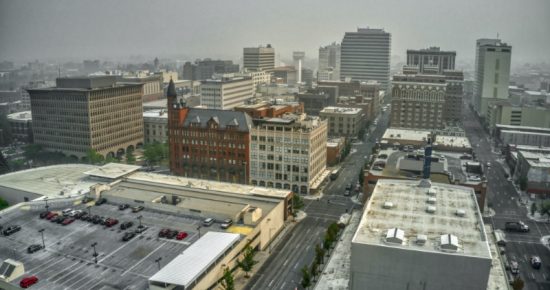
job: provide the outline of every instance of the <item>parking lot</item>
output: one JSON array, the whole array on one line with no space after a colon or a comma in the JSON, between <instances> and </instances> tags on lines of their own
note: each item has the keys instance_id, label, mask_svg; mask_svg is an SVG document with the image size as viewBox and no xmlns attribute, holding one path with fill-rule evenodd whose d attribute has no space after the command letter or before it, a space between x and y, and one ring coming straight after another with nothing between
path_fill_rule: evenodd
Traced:
<instances>
[{"instance_id":1,"label":"parking lot","mask_svg":"<svg viewBox=\"0 0 550 290\"><path fill-rule=\"evenodd\" d=\"M0 236L0 261L10 258L23 263L26 274L11 283L18 284L23 277L34 275L38 277L39 282L31 287L35 289L147 289L147 279L157 271L159 266L156 260L160 259L160 266L165 265L200 237L197 228L203 220L192 217L178 217L146 210L134 214L129 208L121 212L116 205L104 204L103 205L90 207L91 214L118 219L119 223L111 228L78 219L69 225L56 224L46 219L39 219L39 211L13 211L1 216L0 223L5 227L12 225L20 225L23 229L9 236ZM158 233L162 227L187 232L188 236L182 240L158 238ZM122 241L123 233L136 230L139 223L138 216L142 216L141 221L148 229L127 242ZM31 254L27 253L27 247L32 244L42 244L40 229L43 229L45 248ZM132 221L134 226L124 231L120 229L120 224L127 221ZM88 211L86 205L79 205L72 208ZM94 242L97 253L97 265L94 260ZM218 230L219 226L214 225L208 230Z\"/></svg>"}]
</instances>

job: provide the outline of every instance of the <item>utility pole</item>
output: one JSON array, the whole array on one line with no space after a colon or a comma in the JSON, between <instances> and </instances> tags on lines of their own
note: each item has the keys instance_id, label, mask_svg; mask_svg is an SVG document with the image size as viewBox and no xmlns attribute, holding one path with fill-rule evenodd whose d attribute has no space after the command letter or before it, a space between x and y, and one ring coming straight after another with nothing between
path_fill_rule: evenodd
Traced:
<instances>
[{"instance_id":1,"label":"utility pole","mask_svg":"<svg viewBox=\"0 0 550 290\"><path fill-rule=\"evenodd\" d=\"M45 248L45 244L43 231L44 233L45 229L39 229L41 230L37 231L41 233L42 242L44 250Z\"/></svg>"},{"instance_id":2,"label":"utility pole","mask_svg":"<svg viewBox=\"0 0 550 290\"><path fill-rule=\"evenodd\" d=\"M138 228L142 228L143 227L141 223L141 220L143 216L141 215L137 217L138 221L139 221L139 225Z\"/></svg>"},{"instance_id":3,"label":"utility pole","mask_svg":"<svg viewBox=\"0 0 550 290\"><path fill-rule=\"evenodd\" d=\"M156 264L157 263L159 271L160 271L161 267L160 262L162 259L162 257L158 257L160 258L155 259Z\"/></svg>"},{"instance_id":4,"label":"utility pole","mask_svg":"<svg viewBox=\"0 0 550 290\"><path fill-rule=\"evenodd\" d=\"M97 242L95 242L90 246L93 247L94 251L93 258L94 256L95 264L97 264L98 263L97 258L98 255L96 251Z\"/></svg>"}]
</instances>

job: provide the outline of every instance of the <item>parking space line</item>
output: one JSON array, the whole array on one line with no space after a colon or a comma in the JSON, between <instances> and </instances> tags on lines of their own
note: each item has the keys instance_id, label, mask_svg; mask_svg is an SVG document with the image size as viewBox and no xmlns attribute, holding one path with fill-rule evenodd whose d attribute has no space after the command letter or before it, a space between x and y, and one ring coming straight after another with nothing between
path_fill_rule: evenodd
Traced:
<instances>
[{"instance_id":1,"label":"parking space line","mask_svg":"<svg viewBox=\"0 0 550 290\"><path fill-rule=\"evenodd\" d=\"M46 278L46 280L52 283L53 283L58 280L70 273L81 267L73 267L76 265L80 263L81 262L77 262L66 268L62 270L60 271L62 271L66 269L73 269L68 272L64 272L60 274L63 274L56 279L52 280L50 280L51 277L50 277ZM53 277L57 276L59 273L53 276L51 276Z\"/></svg>"},{"instance_id":2,"label":"parking space line","mask_svg":"<svg viewBox=\"0 0 550 290\"><path fill-rule=\"evenodd\" d=\"M134 238L128 242L124 242L121 246L110 253L104 257L105 258L100 259L98 263L100 263L120 250L134 241L139 239Z\"/></svg>"},{"instance_id":3,"label":"parking space line","mask_svg":"<svg viewBox=\"0 0 550 290\"><path fill-rule=\"evenodd\" d=\"M35 273L41 272L39 271L45 270L58 263L62 261L63 261L64 258L62 257L52 257L52 259L48 260L48 262L40 264L40 265L31 269L25 271L28 272L32 272L36 269L39 268L43 268L37 272ZM49 261L54 260L56 259L58 260L51 264L49 264ZM46 266L47 264L47 267L43 267Z\"/></svg>"},{"instance_id":4,"label":"parking space line","mask_svg":"<svg viewBox=\"0 0 550 290\"><path fill-rule=\"evenodd\" d=\"M123 276L127 273L129 272L134 268L141 263L150 256L166 244L166 242L164 242L164 243L160 245L143 258L136 263L131 267L121 274L121 276Z\"/></svg>"}]
</instances>

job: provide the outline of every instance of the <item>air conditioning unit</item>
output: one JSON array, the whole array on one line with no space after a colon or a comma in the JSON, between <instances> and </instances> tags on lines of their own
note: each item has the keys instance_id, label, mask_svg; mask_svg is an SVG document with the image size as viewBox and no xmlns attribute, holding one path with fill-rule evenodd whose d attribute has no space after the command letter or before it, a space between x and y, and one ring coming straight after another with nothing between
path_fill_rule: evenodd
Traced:
<instances>
[{"instance_id":1,"label":"air conditioning unit","mask_svg":"<svg viewBox=\"0 0 550 290\"><path fill-rule=\"evenodd\" d=\"M457 209L455 213L457 215L455 216L464 217L466 213L464 209Z\"/></svg>"},{"instance_id":2,"label":"air conditioning unit","mask_svg":"<svg viewBox=\"0 0 550 290\"><path fill-rule=\"evenodd\" d=\"M427 241L427 236L423 234L418 234L416 238L416 239L415 243L420 246L426 245L425 244Z\"/></svg>"},{"instance_id":3,"label":"air conditioning unit","mask_svg":"<svg viewBox=\"0 0 550 290\"><path fill-rule=\"evenodd\" d=\"M386 201L388 202L384 202L383 207L385 209L390 209L394 207L394 204L392 202Z\"/></svg>"},{"instance_id":4,"label":"air conditioning unit","mask_svg":"<svg viewBox=\"0 0 550 290\"><path fill-rule=\"evenodd\" d=\"M435 197L430 197L427 199L427 203L430 204L435 204L437 200Z\"/></svg>"},{"instance_id":5,"label":"air conditioning unit","mask_svg":"<svg viewBox=\"0 0 550 290\"><path fill-rule=\"evenodd\" d=\"M436 212L436 207L434 206L428 206L426 209L426 211L427 213L431 213L432 214Z\"/></svg>"}]
</instances>

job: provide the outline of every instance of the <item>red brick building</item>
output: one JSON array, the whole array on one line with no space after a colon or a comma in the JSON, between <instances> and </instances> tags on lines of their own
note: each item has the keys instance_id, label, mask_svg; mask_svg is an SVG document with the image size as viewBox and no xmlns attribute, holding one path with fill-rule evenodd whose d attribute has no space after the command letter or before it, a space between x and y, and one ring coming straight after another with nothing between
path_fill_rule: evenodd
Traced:
<instances>
[{"instance_id":1,"label":"red brick building","mask_svg":"<svg viewBox=\"0 0 550 290\"><path fill-rule=\"evenodd\" d=\"M267 102L263 102L256 104L239 106L234 108L235 111L240 111L246 113L254 119L269 118L274 118L279 117L287 113L301 114L304 113L304 103L297 103L278 105L273 105Z\"/></svg>"},{"instance_id":2,"label":"red brick building","mask_svg":"<svg viewBox=\"0 0 550 290\"><path fill-rule=\"evenodd\" d=\"M243 184L249 184L249 161L250 129L252 125L252 118L243 112L209 109L189 108L182 99L178 100L173 81L170 82L167 93L169 120L168 120L170 163L170 169L173 174L188 177Z\"/></svg>"}]
</instances>

